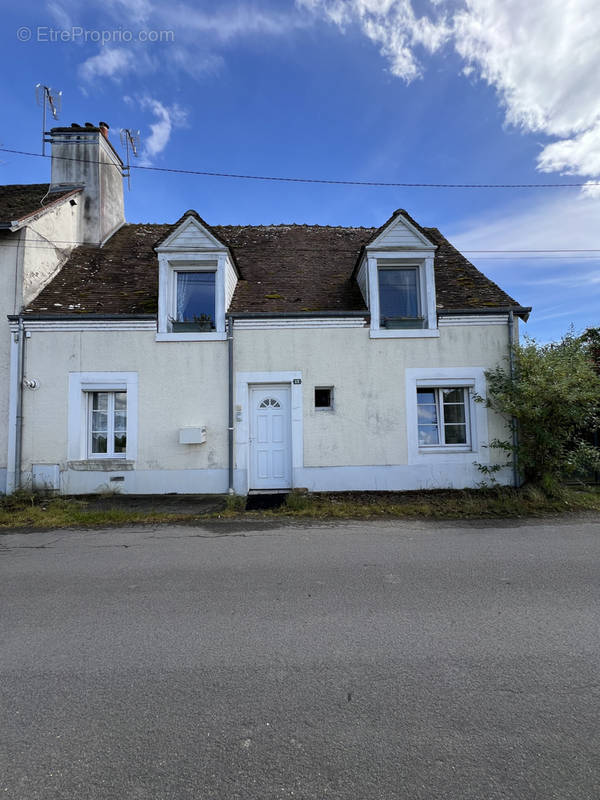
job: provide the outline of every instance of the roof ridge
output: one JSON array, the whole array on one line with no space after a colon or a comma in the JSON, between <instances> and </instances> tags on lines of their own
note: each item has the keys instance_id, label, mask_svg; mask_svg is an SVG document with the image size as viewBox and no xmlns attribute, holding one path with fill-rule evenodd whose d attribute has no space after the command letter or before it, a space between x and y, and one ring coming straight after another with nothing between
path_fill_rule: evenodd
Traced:
<instances>
[{"instance_id":1,"label":"roof ridge","mask_svg":"<svg viewBox=\"0 0 600 800\"><path fill-rule=\"evenodd\" d=\"M293 227L296 228L316 228L325 230L366 231L371 231L375 229L375 226L355 226L333 225L326 225L307 223L278 223L244 224L229 223L225 224L218 224L206 225L210 229L236 228L257 229ZM160 226L173 227L177 223L161 222L139 221L141 222L127 222L121 227L148 226Z\"/></svg>"}]
</instances>

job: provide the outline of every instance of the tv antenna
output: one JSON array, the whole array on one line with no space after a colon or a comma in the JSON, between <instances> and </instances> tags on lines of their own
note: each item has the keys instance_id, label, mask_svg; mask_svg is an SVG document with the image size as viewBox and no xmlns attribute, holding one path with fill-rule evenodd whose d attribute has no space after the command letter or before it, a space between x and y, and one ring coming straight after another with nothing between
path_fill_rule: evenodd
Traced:
<instances>
[{"instance_id":1,"label":"tv antenna","mask_svg":"<svg viewBox=\"0 0 600 800\"><path fill-rule=\"evenodd\" d=\"M138 148L140 137L140 131L126 128L120 130L120 138L122 147L125 148L126 154L126 165L124 169L124 175L126 175L128 184L128 190L130 190L130 154L137 158L138 154Z\"/></svg>"},{"instance_id":2,"label":"tv antenna","mask_svg":"<svg viewBox=\"0 0 600 800\"><path fill-rule=\"evenodd\" d=\"M54 89L48 86L38 83L35 88L36 90L36 98L37 104L42 106L42 155L45 156L46 115L48 109L54 120L58 119L61 110L62 96L62 91Z\"/></svg>"}]
</instances>

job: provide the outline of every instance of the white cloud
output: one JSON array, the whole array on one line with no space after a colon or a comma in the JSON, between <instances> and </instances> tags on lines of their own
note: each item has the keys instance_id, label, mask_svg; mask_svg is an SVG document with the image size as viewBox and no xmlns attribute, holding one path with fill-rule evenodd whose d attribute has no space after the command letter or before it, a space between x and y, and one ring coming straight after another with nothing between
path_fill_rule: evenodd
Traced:
<instances>
[{"instance_id":1,"label":"white cloud","mask_svg":"<svg viewBox=\"0 0 600 800\"><path fill-rule=\"evenodd\" d=\"M197 79L206 75L213 75L219 72L223 67L225 62L222 56L212 53L201 54L188 47L176 45L169 49L167 59L171 67L176 70L187 73L192 77Z\"/></svg>"},{"instance_id":2,"label":"white cloud","mask_svg":"<svg viewBox=\"0 0 600 800\"><path fill-rule=\"evenodd\" d=\"M505 108L507 122L530 132L539 132L561 139L544 147L537 161L540 171L583 175L589 177L600 175L600 21L597 0L545 0L531 3L520 0L468 0L466 8L454 15L454 37L456 49L469 65L475 67L481 77L495 88Z\"/></svg>"},{"instance_id":3,"label":"white cloud","mask_svg":"<svg viewBox=\"0 0 600 800\"><path fill-rule=\"evenodd\" d=\"M139 100L140 107L150 110L158 120L150 125L150 135L145 139L140 162L142 166L150 166L153 159L165 149L175 128L185 126L187 119L187 112L176 104L170 106L166 106L158 100L148 97L144 97Z\"/></svg>"},{"instance_id":4,"label":"white cloud","mask_svg":"<svg viewBox=\"0 0 600 800\"><path fill-rule=\"evenodd\" d=\"M85 84L100 78L107 79L120 83L124 77L151 75L162 69L175 74L186 73L195 79L214 74L224 67L224 58L217 50L241 38L268 36L283 36L299 28L305 28L313 22L296 10L285 11L262 9L258 5L223 4L213 13L203 11L188 3L165 4L146 0L105 0L102 4L102 11L113 19L114 28L133 32L133 40L125 46L105 45L79 66L79 73ZM59 6L55 0L50 0L49 9L56 19L68 15L62 6L70 6L72 11L81 13L74 0L61 0L63 5ZM141 30L168 33L170 38L160 43L137 40L136 33ZM101 5L97 0L91 0L90 5Z\"/></svg>"},{"instance_id":5,"label":"white cloud","mask_svg":"<svg viewBox=\"0 0 600 800\"><path fill-rule=\"evenodd\" d=\"M414 47L419 46L430 52L434 52L442 46L451 34L444 14L440 13L434 19L426 16L417 17L410 0L297 0L297 5L310 11L314 14L320 14L343 30L355 21L365 35L380 48L380 52L389 61L392 74L408 82L420 76L422 70L414 52Z\"/></svg>"},{"instance_id":6,"label":"white cloud","mask_svg":"<svg viewBox=\"0 0 600 800\"><path fill-rule=\"evenodd\" d=\"M598 249L598 220L600 216L600 201L584 197L570 189L564 189L537 201L530 199L514 202L502 214L496 210L487 218L481 214L464 222L454 231L448 232L449 238L459 250L528 249Z\"/></svg>"},{"instance_id":7,"label":"white cloud","mask_svg":"<svg viewBox=\"0 0 600 800\"><path fill-rule=\"evenodd\" d=\"M73 26L72 19L63 6L56 2L48 2L46 7L53 18L58 28L62 30L70 30Z\"/></svg>"},{"instance_id":8,"label":"white cloud","mask_svg":"<svg viewBox=\"0 0 600 800\"><path fill-rule=\"evenodd\" d=\"M111 78L120 82L126 75L127 72L135 67L134 61L135 61L133 52L124 48L107 48L102 49L97 55L89 58L79 66L79 75L86 81L90 82L98 78Z\"/></svg>"},{"instance_id":9,"label":"white cloud","mask_svg":"<svg viewBox=\"0 0 600 800\"><path fill-rule=\"evenodd\" d=\"M597 0L534 0L459 0L430 0L428 12L419 17L415 13L413 0L296 0L297 5L335 24L344 32L352 24L358 25L363 34L379 46L393 73L408 82L420 76L423 71L415 53L418 47L434 52L450 42L464 61L461 72L468 78L480 77L495 89L504 108L507 122L529 132L541 133L558 140L544 146L537 162L541 171L583 175L590 178L600 176L600 18ZM587 194L597 193L594 187L588 187Z\"/></svg>"},{"instance_id":10,"label":"white cloud","mask_svg":"<svg viewBox=\"0 0 600 800\"><path fill-rule=\"evenodd\" d=\"M182 4L172 7L154 8L163 25L176 29L178 37L186 39L199 33L210 33L217 41L227 42L233 39L258 35L280 36L301 27L306 27L307 22L298 14L261 9L255 6L247 6L241 5L224 8L216 13L207 13L189 5Z\"/></svg>"},{"instance_id":11,"label":"white cloud","mask_svg":"<svg viewBox=\"0 0 600 800\"><path fill-rule=\"evenodd\" d=\"M569 174L590 175L600 175L600 119L595 125L584 132L569 139L563 139L546 146L538 157L538 168L544 172L561 172Z\"/></svg>"}]
</instances>

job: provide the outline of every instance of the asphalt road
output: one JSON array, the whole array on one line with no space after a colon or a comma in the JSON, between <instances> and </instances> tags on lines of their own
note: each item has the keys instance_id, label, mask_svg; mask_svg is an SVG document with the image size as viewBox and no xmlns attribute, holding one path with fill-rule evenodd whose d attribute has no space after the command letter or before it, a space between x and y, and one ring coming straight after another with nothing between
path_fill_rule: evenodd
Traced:
<instances>
[{"instance_id":1,"label":"asphalt road","mask_svg":"<svg viewBox=\"0 0 600 800\"><path fill-rule=\"evenodd\" d=\"M0 536L1 599L0 646L0 798L24 800L111 800L320 798L486 800L500 798L597 800L600 796L600 519L559 523L454 526L384 522L260 528L215 523L209 527L136 528L95 532L52 532Z\"/></svg>"}]
</instances>

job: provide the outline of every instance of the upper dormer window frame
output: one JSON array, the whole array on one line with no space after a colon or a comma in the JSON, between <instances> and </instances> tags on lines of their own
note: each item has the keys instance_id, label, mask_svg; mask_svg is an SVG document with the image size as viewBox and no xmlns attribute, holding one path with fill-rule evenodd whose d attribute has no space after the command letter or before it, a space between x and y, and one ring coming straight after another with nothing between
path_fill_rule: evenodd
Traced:
<instances>
[{"instance_id":1,"label":"upper dormer window frame","mask_svg":"<svg viewBox=\"0 0 600 800\"><path fill-rule=\"evenodd\" d=\"M434 248L428 250L367 250L365 257L367 266L367 276L369 289L370 331L371 338L419 338L440 336L437 324L434 265ZM379 280L380 270L394 268L414 268L418 270L419 312L423 319L422 327L390 329L383 327L380 323L380 307Z\"/></svg>"},{"instance_id":2,"label":"upper dormer window frame","mask_svg":"<svg viewBox=\"0 0 600 800\"><path fill-rule=\"evenodd\" d=\"M370 338L419 338L439 336L437 324L434 259L437 246L409 219L404 211L398 209L373 240L366 245L356 276L360 288L370 312ZM398 316L396 328L385 327L381 324L380 303L380 270L391 269L416 269L418 277L416 284L417 297L413 299L418 306L418 317L407 317L403 320ZM414 320L414 327L409 324Z\"/></svg>"},{"instance_id":3,"label":"upper dormer window frame","mask_svg":"<svg viewBox=\"0 0 600 800\"><path fill-rule=\"evenodd\" d=\"M227 294L227 273L231 270L237 275L235 265L227 247L216 239L206 227L193 217L189 217L178 226L165 241L156 248L159 263L158 320L157 341L222 341L226 339L226 315L228 299ZM177 316L177 286L178 274L185 272L205 272L215 272L215 330L185 332L172 330L172 322ZM178 237L190 226L194 227L215 247L209 246L196 247L178 244Z\"/></svg>"}]
</instances>

